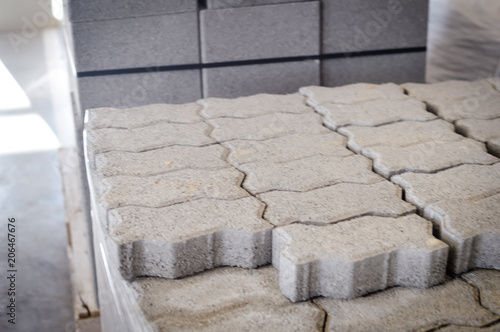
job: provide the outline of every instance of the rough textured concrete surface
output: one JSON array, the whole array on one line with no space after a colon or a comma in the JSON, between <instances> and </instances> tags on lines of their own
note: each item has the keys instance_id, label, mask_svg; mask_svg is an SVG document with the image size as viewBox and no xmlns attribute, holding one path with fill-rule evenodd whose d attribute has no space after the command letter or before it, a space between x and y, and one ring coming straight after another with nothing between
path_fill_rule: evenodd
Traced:
<instances>
[{"instance_id":1,"label":"rough textured concrete surface","mask_svg":"<svg viewBox=\"0 0 500 332\"><path fill-rule=\"evenodd\" d=\"M188 146L172 146L139 153L118 151L112 151L96 155L95 160L96 173L103 177L107 177L123 175L148 176L190 168L195 169L214 169L227 168L228 164L224 160L227 153L226 149L220 145L216 144L202 147Z\"/></svg>"},{"instance_id":2,"label":"rough textured concrete surface","mask_svg":"<svg viewBox=\"0 0 500 332\"><path fill-rule=\"evenodd\" d=\"M272 225L261 218L264 205L252 196L238 200L222 200L204 199L162 208L151 208L132 206L112 210L109 214L111 236L120 246L121 271L125 278L131 278L139 276L157 276L169 278L176 278L224 265L252 268L271 263L271 231Z\"/></svg>"},{"instance_id":3,"label":"rough textured concrete surface","mask_svg":"<svg viewBox=\"0 0 500 332\"><path fill-rule=\"evenodd\" d=\"M178 280L167 280L159 278L144 278L138 279L132 284L138 295L138 301L146 318L153 323L158 331L201 331L208 332L231 331L304 331L322 331L325 313L312 303L305 303L293 304L279 293L277 271L271 267L264 267L256 270L246 270L235 268L223 268Z\"/></svg>"},{"instance_id":4,"label":"rough textured concrete surface","mask_svg":"<svg viewBox=\"0 0 500 332\"><path fill-rule=\"evenodd\" d=\"M459 274L476 267L500 269L500 225L498 221L500 217L500 163L491 166L471 165L466 165L454 168L434 174L413 174L409 173L399 176L393 177L392 180L404 188L406 193L406 200L418 206L423 212L423 216L433 221L440 238L450 245L450 260L448 268L454 273Z\"/></svg>"},{"instance_id":5,"label":"rough textured concrete surface","mask_svg":"<svg viewBox=\"0 0 500 332\"><path fill-rule=\"evenodd\" d=\"M322 121L321 116L314 114L311 110L311 113L297 114L282 114L278 113L266 115L245 119L219 118L206 121L214 127L211 136L219 141L225 141L237 139L260 140L294 134L317 134L329 132L329 130L321 125Z\"/></svg>"},{"instance_id":6,"label":"rough textured concrete surface","mask_svg":"<svg viewBox=\"0 0 500 332\"><path fill-rule=\"evenodd\" d=\"M264 161L279 163L317 155L342 157L354 154L345 147L345 137L336 133L331 132L320 134L301 134L285 136L261 141L241 140L233 140L222 144L230 150L228 161L236 165L240 165L248 163Z\"/></svg>"},{"instance_id":7,"label":"rough textured concrete surface","mask_svg":"<svg viewBox=\"0 0 500 332\"><path fill-rule=\"evenodd\" d=\"M486 270L476 270L463 275L463 277L465 280L479 289L481 304L496 314L500 316L500 271Z\"/></svg>"},{"instance_id":8,"label":"rough textured concrete surface","mask_svg":"<svg viewBox=\"0 0 500 332\"><path fill-rule=\"evenodd\" d=\"M500 137L500 118L490 120L476 119L470 119L458 120L455 125L457 132L465 136L484 142L492 140Z\"/></svg>"},{"instance_id":9,"label":"rough textured concrete surface","mask_svg":"<svg viewBox=\"0 0 500 332\"><path fill-rule=\"evenodd\" d=\"M245 97L241 97L233 99L219 98L211 98L203 99L198 102L203 108L200 115L208 119L221 117L242 118L246 118L275 113L289 113L293 114L310 113L311 109L305 105L305 98L296 92L295 94L283 95L261 94Z\"/></svg>"},{"instance_id":10,"label":"rough textured concrete surface","mask_svg":"<svg viewBox=\"0 0 500 332\"><path fill-rule=\"evenodd\" d=\"M427 101L436 100L455 100L464 99L464 98L491 94L495 92L491 84L486 81L478 81L472 82L452 80L450 81L441 82L430 84L407 83L402 85L402 86L409 95L418 99Z\"/></svg>"},{"instance_id":11,"label":"rough textured concrete surface","mask_svg":"<svg viewBox=\"0 0 500 332\"><path fill-rule=\"evenodd\" d=\"M440 329L436 331L443 332L499 332L500 330L500 324L495 324L490 326L482 328L478 327L472 327L464 326L450 325L441 329Z\"/></svg>"},{"instance_id":12,"label":"rough textured concrete surface","mask_svg":"<svg viewBox=\"0 0 500 332\"><path fill-rule=\"evenodd\" d=\"M268 162L264 161L247 164L238 167L247 175L242 186L254 194L266 192L271 190L294 191L304 191L344 182L353 183L363 183L368 184L380 181L380 177L371 171L371 163L367 158L357 155L352 155L345 157L339 157L317 156L281 163Z\"/></svg>"},{"instance_id":13,"label":"rough textured concrete surface","mask_svg":"<svg viewBox=\"0 0 500 332\"><path fill-rule=\"evenodd\" d=\"M473 97L465 98L467 99L448 101L439 101L427 102L430 106L430 110L432 111L440 117L451 122L461 119L473 118L476 119L491 119L500 117L500 109L498 106L500 103L500 94L497 95Z\"/></svg>"},{"instance_id":14,"label":"rough textured concrete surface","mask_svg":"<svg viewBox=\"0 0 500 332\"><path fill-rule=\"evenodd\" d=\"M267 206L264 217L276 226L299 222L309 224L325 224L360 216L369 215L395 217L415 211L415 207L401 199L401 188L387 181L381 181L373 184L364 184L344 183L304 192L294 192L274 191L258 195L259 199L265 202Z\"/></svg>"},{"instance_id":15,"label":"rough textured concrete surface","mask_svg":"<svg viewBox=\"0 0 500 332\"><path fill-rule=\"evenodd\" d=\"M202 118L198 114L201 108L198 104L192 103L180 105L157 104L127 109L119 109L105 108L88 110L88 119L86 125L88 129L115 128L129 129L142 127L162 122L181 123L190 123L201 122Z\"/></svg>"},{"instance_id":16,"label":"rough textured concrete surface","mask_svg":"<svg viewBox=\"0 0 500 332\"><path fill-rule=\"evenodd\" d=\"M476 299L478 295L477 290L462 280L453 280L429 289L419 289L398 287L382 292L349 301L322 298L314 300L328 313L327 324L327 331L385 331L389 332L410 331L428 331L443 325L481 326L495 321L498 317L480 305Z\"/></svg>"},{"instance_id":17,"label":"rough textured concrete surface","mask_svg":"<svg viewBox=\"0 0 500 332\"><path fill-rule=\"evenodd\" d=\"M492 154L500 158L500 138L496 138L489 141L488 140L487 147L488 151Z\"/></svg>"},{"instance_id":18,"label":"rough textured concrete surface","mask_svg":"<svg viewBox=\"0 0 500 332\"><path fill-rule=\"evenodd\" d=\"M188 169L149 177L119 176L106 178L102 180L103 185L106 189L100 199L101 204L110 209L123 206L134 205L148 207L161 207L173 204L201 198L234 199L244 197L249 194L239 186L243 178L243 173L231 168L226 169L216 170Z\"/></svg>"},{"instance_id":19,"label":"rough textured concrete surface","mask_svg":"<svg viewBox=\"0 0 500 332\"><path fill-rule=\"evenodd\" d=\"M129 129L106 128L87 132L87 141L95 153L100 153L114 150L119 151L140 152L173 145L183 145L200 146L209 144L215 142L208 135L211 129L209 125L201 122L193 124L167 123L160 123L144 127Z\"/></svg>"},{"instance_id":20,"label":"rough textured concrete surface","mask_svg":"<svg viewBox=\"0 0 500 332\"><path fill-rule=\"evenodd\" d=\"M273 230L273 264L280 272L280 288L283 294L294 302L306 300L312 297L321 296L337 298L354 298L372 292L396 285L425 288L444 282L448 249L448 245L432 236L432 223L416 215L410 215L401 218L363 217L332 225L318 226L294 224L277 228Z\"/></svg>"},{"instance_id":21,"label":"rough textured concrete surface","mask_svg":"<svg viewBox=\"0 0 500 332\"><path fill-rule=\"evenodd\" d=\"M265 5L281 3L296 2L304 2L304 0L210 0L206 0L207 8L210 9L234 8L239 7L248 7L252 6ZM313 1L311 0L305 0L306 1Z\"/></svg>"}]
</instances>

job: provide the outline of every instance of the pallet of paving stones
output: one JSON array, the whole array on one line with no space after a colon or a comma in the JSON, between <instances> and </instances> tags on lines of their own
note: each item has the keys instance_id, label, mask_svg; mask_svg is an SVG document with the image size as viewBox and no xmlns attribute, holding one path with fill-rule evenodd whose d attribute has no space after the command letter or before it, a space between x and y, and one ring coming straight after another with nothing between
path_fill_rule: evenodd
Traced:
<instances>
[{"instance_id":1,"label":"pallet of paving stones","mask_svg":"<svg viewBox=\"0 0 500 332\"><path fill-rule=\"evenodd\" d=\"M472 82L452 81L433 84L356 84L334 88L308 86L291 95L259 95L229 99L210 98L183 105L158 104L130 109L94 109L86 112L84 139L91 198L102 324L104 331L424 331L499 331L500 325L500 230L500 79L491 79Z\"/></svg>"}]
</instances>

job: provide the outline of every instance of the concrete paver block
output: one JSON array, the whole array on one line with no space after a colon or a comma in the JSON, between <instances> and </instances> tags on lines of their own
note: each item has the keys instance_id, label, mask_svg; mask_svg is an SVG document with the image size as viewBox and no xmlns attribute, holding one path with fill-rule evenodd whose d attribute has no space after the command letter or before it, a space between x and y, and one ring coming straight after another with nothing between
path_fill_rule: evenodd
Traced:
<instances>
[{"instance_id":1,"label":"concrete paver block","mask_svg":"<svg viewBox=\"0 0 500 332\"><path fill-rule=\"evenodd\" d=\"M192 124L168 123L160 123L144 127L129 129L108 128L93 130L87 132L87 141L94 153L101 153L114 150L119 151L139 152L174 145L185 145L200 146L214 143L214 140L208 136L211 128L206 123L201 122Z\"/></svg>"},{"instance_id":2,"label":"concrete paver block","mask_svg":"<svg viewBox=\"0 0 500 332\"><path fill-rule=\"evenodd\" d=\"M458 120L455 124L457 132L465 136L484 142L497 138L500 138L500 118L490 120L476 119L470 119Z\"/></svg>"},{"instance_id":3,"label":"concrete paver block","mask_svg":"<svg viewBox=\"0 0 500 332\"><path fill-rule=\"evenodd\" d=\"M197 169L216 169L227 168L228 164L224 160L227 154L227 150L223 147L219 145L210 145L205 147L183 146L174 146L138 153L133 152L113 151L101 154L95 155L95 163L96 173L103 177L107 177L121 175L147 176L181 170L186 168Z\"/></svg>"},{"instance_id":4,"label":"concrete paver block","mask_svg":"<svg viewBox=\"0 0 500 332\"><path fill-rule=\"evenodd\" d=\"M275 4L280 3L297 2L311 1L313 0L207 0L207 8L210 9L234 8L239 7L247 7L263 5Z\"/></svg>"},{"instance_id":5,"label":"concrete paver block","mask_svg":"<svg viewBox=\"0 0 500 332\"><path fill-rule=\"evenodd\" d=\"M270 63L255 65L243 65L202 69L203 93L203 97L233 98L263 93L276 94L289 94L297 92L300 87L312 85L320 85L320 60L307 60L305 61L299 61L275 63Z\"/></svg>"},{"instance_id":6,"label":"concrete paver block","mask_svg":"<svg viewBox=\"0 0 500 332\"><path fill-rule=\"evenodd\" d=\"M500 324L497 324L482 328L478 327L472 327L464 326L450 325L441 329L440 329L436 331L443 332L500 332Z\"/></svg>"},{"instance_id":7,"label":"concrete paver block","mask_svg":"<svg viewBox=\"0 0 500 332\"><path fill-rule=\"evenodd\" d=\"M406 83L401 85L409 95L418 99L426 101L439 100L455 100L464 99L464 98L491 94L495 92L491 85L486 81L477 81L471 82L465 81L451 80L449 81L441 82L430 84Z\"/></svg>"},{"instance_id":8,"label":"concrete paver block","mask_svg":"<svg viewBox=\"0 0 500 332\"><path fill-rule=\"evenodd\" d=\"M397 100L401 100L409 98L403 93L403 89L397 85L392 83L377 85L365 83L358 83L334 88L315 86L302 87L299 92L308 97L307 104L316 107L324 103L351 104L365 102L378 99Z\"/></svg>"},{"instance_id":9,"label":"concrete paver block","mask_svg":"<svg viewBox=\"0 0 500 332\"><path fill-rule=\"evenodd\" d=\"M493 139L487 142L487 148L490 153L500 158L500 138L495 138L497 139Z\"/></svg>"},{"instance_id":10,"label":"concrete paver block","mask_svg":"<svg viewBox=\"0 0 500 332\"><path fill-rule=\"evenodd\" d=\"M421 289L398 287L382 292L349 301L321 298L313 301L325 309L328 314L326 331L385 331L389 332L410 331L427 331L440 326L450 324L457 325L474 326L478 327L492 322L499 317L482 307L476 299L478 295L477 290L462 280L456 279L428 289Z\"/></svg>"},{"instance_id":11,"label":"concrete paver block","mask_svg":"<svg viewBox=\"0 0 500 332\"><path fill-rule=\"evenodd\" d=\"M203 199L162 208L151 208L132 206L115 209L109 212L111 237L120 245L120 258L122 275L128 279L139 276L156 276L168 278L177 278L225 265L252 268L271 263L271 231L272 225L261 218L264 206L261 202L252 197L235 200L223 200Z\"/></svg>"},{"instance_id":12,"label":"concrete paver block","mask_svg":"<svg viewBox=\"0 0 500 332\"><path fill-rule=\"evenodd\" d=\"M282 114L278 113L265 115L246 119L222 118L207 120L207 122L214 127L211 136L219 141L225 141L238 139L255 140L261 140L293 134L318 134L330 132L327 128L323 127L321 116L312 112L311 113L297 114Z\"/></svg>"},{"instance_id":13,"label":"concrete paver block","mask_svg":"<svg viewBox=\"0 0 500 332\"><path fill-rule=\"evenodd\" d=\"M278 163L263 161L243 165L238 168L245 173L246 177L242 187L255 194L266 192L271 190L294 191L305 191L339 183L363 183L368 184L380 181L380 177L371 171L371 162L367 158L357 155L342 157L316 156L282 163Z\"/></svg>"},{"instance_id":14,"label":"concrete paver block","mask_svg":"<svg viewBox=\"0 0 500 332\"><path fill-rule=\"evenodd\" d=\"M319 54L320 46L320 1L305 1L307 2L279 4L264 6L259 6L213 10L200 10L201 52L204 63L299 56L307 56Z\"/></svg>"},{"instance_id":15,"label":"concrete paver block","mask_svg":"<svg viewBox=\"0 0 500 332\"><path fill-rule=\"evenodd\" d=\"M265 219L277 226L299 222L309 224L322 224L333 223L350 218L368 215L391 217L397 217L405 213L415 212L415 207L401 199L402 192L401 188L387 181L381 181L373 184L365 184L343 183L306 192L292 192L274 191L258 195L259 198L268 205L264 215Z\"/></svg>"},{"instance_id":16,"label":"concrete paver block","mask_svg":"<svg viewBox=\"0 0 500 332\"><path fill-rule=\"evenodd\" d=\"M374 100L363 103L346 105L344 104L326 103L320 105L315 108L318 113L324 115L324 124L335 131L338 127L351 125L362 126L376 126L405 120L416 121L426 121L435 119L436 116L426 111L425 106L423 103L414 99L409 98L404 100Z\"/></svg>"},{"instance_id":17,"label":"concrete paver block","mask_svg":"<svg viewBox=\"0 0 500 332\"><path fill-rule=\"evenodd\" d=\"M160 278L144 278L138 279L132 284L138 295L138 302L146 318L160 331L201 331L208 332L231 331L296 331L300 332L321 331L325 317L324 312L312 303L305 303L293 304L279 293L278 282L278 273L273 267L264 267L256 270L247 270L236 268L222 268L178 280L168 280Z\"/></svg>"},{"instance_id":18,"label":"concrete paver block","mask_svg":"<svg viewBox=\"0 0 500 332\"><path fill-rule=\"evenodd\" d=\"M201 113L203 117L208 119L221 117L242 118L246 118L275 113L289 113L293 114L310 113L311 109L305 104L305 98L296 92L295 94L283 95L261 94L245 97L241 97L233 99L219 98L209 98L200 100L198 103L203 106Z\"/></svg>"},{"instance_id":19,"label":"concrete paver block","mask_svg":"<svg viewBox=\"0 0 500 332\"><path fill-rule=\"evenodd\" d=\"M234 199L248 196L248 193L240 187L244 175L240 172L231 168L216 170L188 169L149 177L119 176L102 179L103 192L99 202L108 209L132 205L148 207L161 207L173 204L201 198Z\"/></svg>"},{"instance_id":20,"label":"concrete paver block","mask_svg":"<svg viewBox=\"0 0 500 332\"><path fill-rule=\"evenodd\" d=\"M323 296L348 299L396 285L424 288L444 282L448 249L448 245L432 236L432 223L414 214L399 218L363 217L332 225L317 226L294 224L273 229L273 264L280 272L280 288L283 294L295 302L318 296Z\"/></svg>"},{"instance_id":21,"label":"concrete paver block","mask_svg":"<svg viewBox=\"0 0 500 332\"><path fill-rule=\"evenodd\" d=\"M234 140L223 143L230 151L228 161L236 165L262 161L274 162L279 163L318 155L340 157L352 155L353 153L345 147L345 137L333 132L328 133L311 135L309 134L301 134L285 136L261 141L241 140Z\"/></svg>"},{"instance_id":22,"label":"concrete paver block","mask_svg":"<svg viewBox=\"0 0 500 332\"><path fill-rule=\"evenodd\" d=\"M200 106L194 103L179 105L157 104L127 109L102 108L89 110L86 127L90 129L113 128L131 129L156 124L161 122L182 123L190 123L201 122L202 118L198 114L201 108Z\"/></svg>"},{"instance_id":23,"label":"concrete paver block","mask_svg":"<svg viewBox=\"0 0 500 332\"><path fill-rule=\"evenodd\" d=\"M500 271L486 270L476 270L466 274L462 276L465 280L479 289L479 293L482 305L490 310L496 314L500 316L500 288L498 287L500 284Z\"/></svg>"},{"instance_id":24,"label":"concrete paver block","mask_svg":"<svg viewBox=\"0 0 500 332\"><path fill-rule=\"evenodd\" d=\"M451 122L461 119L473 118L476 119L491 119L500 117L500 109L498 106L500 103L500 94L496 95L492 95L486 98L474 97L459 100L447 101L449 100L441 101L432 101L428 102L431 112L432 111L440 117Z\"/></svg>"}]
</instances>

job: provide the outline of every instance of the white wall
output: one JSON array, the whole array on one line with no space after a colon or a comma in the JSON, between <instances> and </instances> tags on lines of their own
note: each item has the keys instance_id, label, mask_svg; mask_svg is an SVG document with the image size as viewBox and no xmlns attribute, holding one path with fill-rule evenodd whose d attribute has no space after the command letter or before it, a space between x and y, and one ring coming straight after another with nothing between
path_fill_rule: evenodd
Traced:
<instances>
[{"instance_id":1,"label":"white wall","mask_svg":"<svg viewBox=\"0 0 500 332\"><path fill-rule=\"evenodd\" d=\"M26 20L32 23L38 19L39 24L45 22L40 20L44 18L41 13L50 13L51 1L49 0L0 0L0 32L11 31L20 31L26 23ZM46 24L44 26L48 27L57 25L57 21L51 17L50 21ZM56 0L61 1L63 0Z\"/></svg>"}]
</instances>

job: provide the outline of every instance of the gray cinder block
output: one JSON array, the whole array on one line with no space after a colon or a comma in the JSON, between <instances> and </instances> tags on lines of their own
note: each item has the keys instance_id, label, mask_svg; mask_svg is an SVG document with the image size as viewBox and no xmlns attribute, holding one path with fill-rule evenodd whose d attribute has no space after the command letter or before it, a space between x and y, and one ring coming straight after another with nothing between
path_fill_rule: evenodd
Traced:
<instances>
[{"instance_id":1,"label":"gray cinder block","mask_svg":"<svg viewBox=\"0 0 500 332\"><path fill-rule=\"evenodd\" d=\"M319 54L320 47L319 42L319 13L320 5L318 0L313 2L292 3L264 6L211 10L204 10L200 12L201 49L203 62L218 62L257 59L314 55Z\"/></svg>"},{"instance_id":2,"label":"gray cinder block","mask_svg":"<svg viewBox=\"0 0 500 332\"><path fill-rule=\"evenodd\" d=\"M393 1L381 0L322 0L322 6L322 50L323 54L342 53L352 53L369 50L392 49L411 47L425 47L427 38L428 4L428 0L397 0Z\"/></svg>"},{"instance_id":3,"label":"gray cinder block","mask_svg":"<svg viewBox=\"0 0 500 332\"><path fill-rule=\"evenodd\" d=\"M311 85L320 85L320 62L317 60L306 61L275 63L214 68L202 69L203 79L203 94L205 98L209 97L232 98L262 93L277 94L287 94L297 92L300 87Z\"/></svg>"},{"instance_id":4,"label":"gray cinder block","mask_svg":"<svg viewBox=\"0 0 500 332\"><path fill-rule=\"evenodd\" d=\"M186 12L195 12L197 9L197 0L148 0L144 1L126 0L69 0L64 2L68 8L69 18L72 22L104 20L145 16L177 13Z\"/></svg>"},{"instance_id":5,"label":"gray cinder block","mask_svg":"<svg viewBox=\"0 0 500 332\"><path fill-rule=\"evenodd\" d=\"M418 82L425 82L426 56L426 52L416 52L414 53L407 53L376 55L353 57L346 57L322 60L322 65L323 85L332 87L361 82L370 83L384 83L391 82L395 83Z\"/></svg>"},{"instance_id":6,"label":"gray cinder block","mask_svg":"<svg viewBox=\"0 0 500 332\"><path fill-rule=\"evenodd\" d=\"M150 72L144 73L116 75L110 75L78 78L78 83L80 102L83 110L104 107L127 108L155 103L163 103L178 104L195 101L201 97L200 71L196 70L161 72L157 71L152 67Z\"/></svg>"},{"instance_id":7,"label":"gray cinder block","mask_svg":"<svg viewBox=\"0 0 500 332\"><path fill-rule=\"evenodd\" d=\"M318 296L349 299L397 285L425 288L441 283L445 280L445 273L448 254L448 245L432 236L432 223L412 213L412 215L398 218L388 218L368 216L332 225L320 226L293 224L273 229L273 264L280 272L280 288L283 294L294 302L301 301Z\"/></svg>"},{"instance_id":8,"label":"gray cinder block","mask_svg":"<svg viewBox=\"0 0 500 332\"><path fill-rule=\"evenodd\" d=\"M313 1L311 0L207 0L206 3L208 9L220 9L227 8L248 7L261 5L265 5L283 3L298 2Z\"/></svg>"},{"instance_id":9,"label":"gray cinder block","mask_svg":"<svg viewBox=\"0 0 500 332\"><path fill-rule=\"evenodd\" d=\"M196 12L120 19L116 20L94 21L73 23L72 27L75 58L75 64L77 72L101 70L171 65L199 63L198 29L197 16Z\"/></svg>"}]
</instances>

